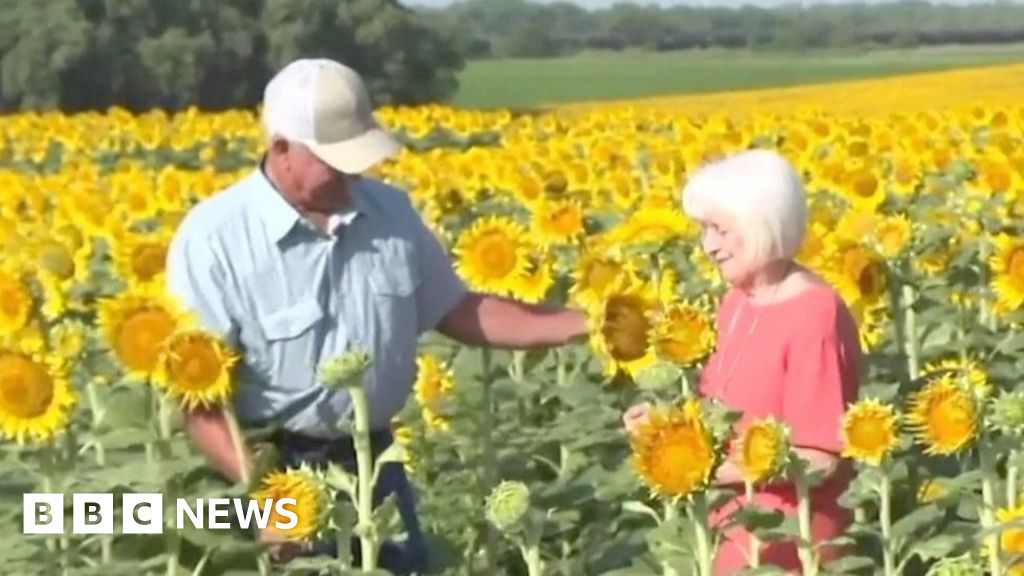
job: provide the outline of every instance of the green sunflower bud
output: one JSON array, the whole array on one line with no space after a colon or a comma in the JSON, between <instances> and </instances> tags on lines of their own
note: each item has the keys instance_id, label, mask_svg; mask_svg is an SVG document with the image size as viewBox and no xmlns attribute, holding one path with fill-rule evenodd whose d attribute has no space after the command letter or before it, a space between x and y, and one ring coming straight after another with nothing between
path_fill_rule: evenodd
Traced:
<instances>
[{"instance_id":1,"label":"green sunflower bud","mask_svg":"<svg viewBox=\"0 0 1024 576\"><path fill-rule=\"evenodd\" d=\"M359 349L343 353L329 360L320 370L320 380L328 387L336 388L357 387L362 384L362 376L372 363L370 356L365 350Z\"/></svg>"},{"instance_id":2,"label":"green sunflower bud","mask_svg":"<svg viewBox=\"0 0 1024 576\"><path fill-rule=\"evenodd\" d=\"M487 500L486 509L488 520L502 531L508 531L518 525L528 512L530 504L530 493L528 488L524 483L515 481L503 481L493 489Z\"/></svg>"},{"instance_id":3,"label":"green sunflower bud","mask_svg":"<svg viewBox=\"0 0 1024 576\"><path fill-rule=\"evenodd\" d=\"M1019 436L1024 436L1024 392L1002 392L999 397L993 404L993 411L991 417L991 423L994 428L1008 435Z\"/></svg>"}]
</instances>

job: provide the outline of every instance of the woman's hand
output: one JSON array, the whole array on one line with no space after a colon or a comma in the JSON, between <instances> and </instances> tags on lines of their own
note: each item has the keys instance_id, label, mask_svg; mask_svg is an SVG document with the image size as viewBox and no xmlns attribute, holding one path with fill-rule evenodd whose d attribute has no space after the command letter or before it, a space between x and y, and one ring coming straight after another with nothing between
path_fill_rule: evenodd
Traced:
<instances>
[{"instance_id":1,"label":"woman's hand","mask_svg":"<svg viewBox=\"0 0 1024 576\"><path fill-rule=\"evenodd\" d=\"M651 404L647 403L632 406L626 410L622 418L624 426L629 434L635 434L638 429L649 420L652 408Z\"/></svg>"}]
</instances>

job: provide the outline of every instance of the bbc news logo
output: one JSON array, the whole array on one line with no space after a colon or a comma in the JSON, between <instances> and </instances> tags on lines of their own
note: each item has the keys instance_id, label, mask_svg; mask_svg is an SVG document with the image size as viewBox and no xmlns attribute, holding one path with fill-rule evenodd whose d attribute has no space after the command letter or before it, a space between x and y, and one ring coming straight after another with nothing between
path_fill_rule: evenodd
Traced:
<instances>
[{"instance_id":1,"label":"bbc news logo","mask_svg":"<svg viewBox=\"0 0 1024 576\"><path fill-rule=\"evenodd\" d=\"M164 495L159 493L126 493L121 496L120 514L115 510L114 495L107 493L72 494L71 534L115 534L115 518L119 517L122 534L161 534L164 529ZM175 524L178 529L185 529L189 524L196 529L231 529L230 517L233 509L240 528L247 529L253 524L262 530L267 528L273 512L277 517L272 526L279 530L288 530L297 526L296 500L292 498L268 499L261 502L240 498L225 498L197 499L193 502L179 497L175 503ZM23 499L23 534L65 534L65 493L25 493Z\"/></svg>"}]
</instances>

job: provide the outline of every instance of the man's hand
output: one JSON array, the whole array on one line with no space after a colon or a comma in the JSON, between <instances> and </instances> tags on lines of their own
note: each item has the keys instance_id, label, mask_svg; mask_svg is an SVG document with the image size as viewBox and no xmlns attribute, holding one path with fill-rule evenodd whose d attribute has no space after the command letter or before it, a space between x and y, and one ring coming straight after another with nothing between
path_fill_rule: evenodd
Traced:
<instances>
[{"instance_id":1,"label":"man's hand","mask_svg":"<svg viewBox=\"0 0 1024 576\"><path fill-rule=\"evenodd\" d=\"M264 529L259 531L259 542L270 544L268 549L271 559L276 564L285 564L300 554L312 551L312 543L307 541L301 541L287 540L286 536L276 531L268 529Z\"/></svg>"},{"instance_id":2,"label":"man's hand","mask_svg":"<svg viewBox=\"0 0 1024 576\"><path fill-rule=\"evenodd\" d=\"M491 346L515 349L529 349L562 345L585 340L588 333L588 318L585 312L575 309L523 303L509 298L474 293L470 293L443 319L437 328L440 332L461 343L472 346Z\"/></svg>"}]
</instances>

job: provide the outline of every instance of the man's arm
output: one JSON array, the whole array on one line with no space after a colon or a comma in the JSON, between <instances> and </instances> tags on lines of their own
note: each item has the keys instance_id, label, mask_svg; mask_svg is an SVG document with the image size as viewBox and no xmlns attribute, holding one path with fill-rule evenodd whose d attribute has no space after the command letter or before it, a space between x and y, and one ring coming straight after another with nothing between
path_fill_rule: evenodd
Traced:
<instances>
[{"instance_id":1,"label":"man's arm","mask_svg":"<svg viewBox=\"0 0 1024 576\"><path fill-rule=\"evenodd\" d=\"M239 349L238 327L233 319L230 303L232 294L227 276L215 253L210 240L190 227L182 226L172 242L168 252L167 267L167 292L192 313L202 328L223 339L230 346ZM240 481L242 469L235 452L226 415L221 407L183 412L183 424L189 436L211 464L229 480L236 483ZM248 470L252 462L251 455L246 448Z\"/></svg>"},{"instance_id":2,"label":"man's arm","mask_svg":"<svg viewBox=\"0 0 1024 576\"><path fill-rule=\"evenodd\" d=\"M249 478L253 471L254 456L248 447L243 447L244 463L240 462L235 450L226 413L222 407L216 407L186 411L183 415L185 429L191 439L206 457L208 462L226 478L233 483L240 483L244 477Z\"/></svg>"},{"instance_id":3,"label":"man's arm","mask_svg":"<svg viewBox=\"0 0 1024 576\"><path fill-rule=\"evenodd\" d=\"M588 335L587 317L583 312L571 309L529 304L507 298L474 293L469 293L439 322L438 331L464 344L475 346L490 346L523 349L561 345Z\"/></svg>"}]
</instances>

